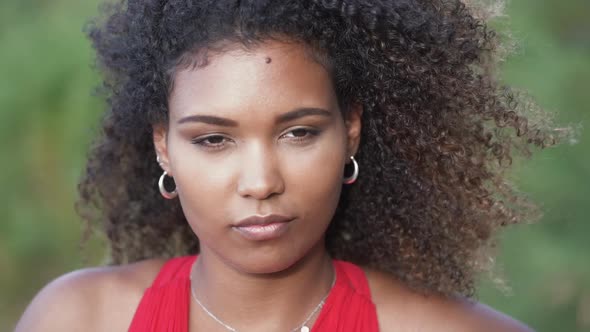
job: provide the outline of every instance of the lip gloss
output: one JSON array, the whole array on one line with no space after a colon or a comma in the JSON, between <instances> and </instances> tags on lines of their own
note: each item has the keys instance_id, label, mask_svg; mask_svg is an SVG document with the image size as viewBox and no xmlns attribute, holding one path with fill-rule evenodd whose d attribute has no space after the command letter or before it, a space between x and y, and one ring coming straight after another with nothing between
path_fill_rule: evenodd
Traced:
<instances>
[{"instance_id":1,"label":"lip gloss","mask_svg":"<svg viewBox=\"0 0 590 332\"><path fill-rule=\"evenodd\" d=\"M233 229L237 231L241 235L247 239L257 241L261 241L274 239L278 238L284 234L288 230L289 226L289 222L278 222L276 223L262 224L258 224L243 226L234 226Z\"/></svg>"}]
</instances>

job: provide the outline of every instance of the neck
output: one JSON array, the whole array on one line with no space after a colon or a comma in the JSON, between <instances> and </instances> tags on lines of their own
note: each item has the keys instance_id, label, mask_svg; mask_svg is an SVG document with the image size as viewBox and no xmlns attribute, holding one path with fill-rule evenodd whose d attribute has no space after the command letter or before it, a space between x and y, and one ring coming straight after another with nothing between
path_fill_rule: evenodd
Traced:
<instances>
[{"instance_id":1,"label":"neck","mask_svg":"<svg viewBox=\"0 0 590 332\"><path fill-rule=\"evenodd\" d=\"M266 274L251 274L240 271L225 263L212 252L204 248L192 269L192 284L195 294L203 305L216 316L227 324L239 330L289 330L299 326L309 315L329 291L335 276L331 259L325 250L324 243L320 244L301 260L285 270L278 272ZM317 312L306 325L310 327L317 317ZM192 306L199 312L200 307L193 302Z\"/></svg>"}]
</instances>

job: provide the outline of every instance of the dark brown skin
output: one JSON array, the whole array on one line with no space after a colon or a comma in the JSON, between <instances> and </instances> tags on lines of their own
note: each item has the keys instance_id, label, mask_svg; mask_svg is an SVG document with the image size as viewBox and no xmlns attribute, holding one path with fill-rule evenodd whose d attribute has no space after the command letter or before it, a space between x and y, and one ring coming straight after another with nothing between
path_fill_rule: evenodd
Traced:
<instances>
[{"instance_id":1,"label":"dark brown skin","mask_svg":"<svg viewBox=\"0 0 590 332\"><path fill-rule=\"evenodd\" d=\"M346 119L342 118L328 71L308 56L301 45L272 41L248 51L237 48L212 56L208 65L202 68L185 69L177 74L170 100L170 119L168 125L154 128L154 143L164 169L174 178L184 212L191 227L200 240L201 252L193 271L194 288L208 308L229 324L241 331L266 331L289 330L298 325L328 291L333 277L331 262L324 245L325 232L337 206L347 157L355 154L359 146L362 108L357 106ZM163 260L147 260L135 264L82 270L68 274L51 283L37 295L19 322L16 331L121 331L127 330L145 288L149 286L162 265ZM437 295L425 296L412 291L389 274L365 268L382 331L531 331L520 323L481 304L470 304L460 299L448 299ZM254 214L264 215L277 213L294 217L287 232L277 239L256 242L244 239L230 226L241 219ZM226 331L223 327L207 316L195 303L191 302L190 331ZM212 114L236 121L235 128L194 122L177 123L187 116ZM309 115L278 124L274 120L281 115L304 106L327 110L329 116ZM221 136L201 142L215 148L192 144L195 139L213 135ZM320 130L317 136L300 129Z\"/></svg>"}]
</instances>

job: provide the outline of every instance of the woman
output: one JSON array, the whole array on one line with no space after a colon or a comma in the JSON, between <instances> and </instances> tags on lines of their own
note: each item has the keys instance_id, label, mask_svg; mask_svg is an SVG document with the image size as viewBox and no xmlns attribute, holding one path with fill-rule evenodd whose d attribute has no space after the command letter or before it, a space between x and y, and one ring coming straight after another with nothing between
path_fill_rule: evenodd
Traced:
<instances>
[{"instance_id":1,"label":"woman","mask_svg":"<svg viewBox=\"0 0 590 332\"><path fill-rule=\"evenodd\" d=\"M52 282L37 295L18 324L16 331L528 331L527 326L472 300L476 276L489 267L493 235L501 226L521 222L533 211L525 200L507 185L503 175L515 151L527 153L530 145L543 147L555 142L550 130L527 124L526 108L518 104L515 94L494 79L493 70L501 49L497 35L485 25L484 15L458 1L317 1L180 1L130 0L106 8L106 21L94 24L89 30L104 77L110 108L103 121L103 131L91 151L81 191L80 212L88 220L98 220L109 240L113 266L75 271Z\"/></svg>"}]
</instances>

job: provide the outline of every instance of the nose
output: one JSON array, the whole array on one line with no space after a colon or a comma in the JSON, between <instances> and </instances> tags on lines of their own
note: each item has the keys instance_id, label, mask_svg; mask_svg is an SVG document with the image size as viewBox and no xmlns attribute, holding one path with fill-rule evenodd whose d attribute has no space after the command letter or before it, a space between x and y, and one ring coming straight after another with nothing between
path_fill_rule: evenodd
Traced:
<instances>
[{"instance_id":1,"label":"nose","mask_svg":"<svg viewBox=\"0 0 590 332\"><path fill-rule=\"evenodd\" d=\"M237 191L240 196L263 200L268 198L275 194L280 194L284 192L285 186L284 180L282 176L277 155L271 148L266 148L260 145L258 145L246 150L244 153L240 167L240 173Z\"/></svg>"}]
</instances>

